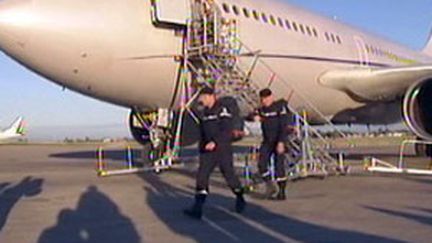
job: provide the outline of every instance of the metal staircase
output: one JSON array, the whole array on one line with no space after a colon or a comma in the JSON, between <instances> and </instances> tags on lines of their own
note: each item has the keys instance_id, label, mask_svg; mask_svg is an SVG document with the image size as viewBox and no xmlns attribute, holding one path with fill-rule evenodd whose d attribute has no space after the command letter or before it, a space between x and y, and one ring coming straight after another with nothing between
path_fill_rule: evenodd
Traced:
<instances>
[{"instance_id":1,"label":"metal staircase","mask_svg":"<svg viewBox=\"0 0 432 243\"><path fill-rule=\"evenodd\" d=\"M134 168L131 148L127 148L127 168L108 171L103 160L103 149L99 150L97 167L99 176L120 175L153 171L159 172L173 167L181 145L181 134L185 119L187 113L198 122L191 108L202 87L208 86L214 88L220 96L229 96L235 98L243 112L251 111L258 107L260 101L258 93L260 89L277 84L290 92L287 99L289 105L292 101L303 104L301 108L296 109L290 105L290 110L297 116L296 131L289 142L290 162L290 178L295 179L313 176L326 176L333 172L340 175L347 171L341 160L338 161L329 154L327 150L329 143L318 131L309 125L306 111L312 112L326 120L328 125L338 130L293 84L279 75L266 63L260 57L260 51L253 50L242 43L239 37L238 22L234 19L224 18L215 0L191 0L191 17L187 22L187 29L184 41L183 56L179 58L183 64L180 71L174 98L170 109L161 109L146 115L140 113L138 108L135 112L139 122L144 127L149 129L154 152L153 167ZM180 98L180 110L176 116L172 113L179 107L174 107L176 98ZM247 177L250 177L250 167L246 160ZM346 137L344 133L339 132L340 136ZM243 60L246 55L248 61Z\"/></svg>"},{"instance_id":2,"label":"metal staircase","mask_svg":"<svg viewBox=\"0 0 432 243\"><path fill-rule=\"evenodd\" d=\"M260 105L258 93L260 89L267 87L276 82L287 87L291 92L289 99L295 99L303 104L303 110L297 110L290 106L292 112L298 117L298 129L297 135L289 144L298 162L295 169L301 176L318 175L327 175L332 168L336 173L345 171L337 160L330 155L326 150L328 143L317 130L309 126L304 110L312 111L326 120L329 125L337 129L329 120L290 83L273 71L269 65L259 58L259 51L250 50L239 38L238 22L234 19L223 18L221 11L214 0L191 0L192 13L187 25L187 32L184 44L184 69L190 72L191 80L190 84L195 91L204 86L213 87L219 95L235 97L242 111L251 111ZM266 87L255 81L262 78L257 73L267 73L270 78ZM253 57L249 63L240 60L244 52ZM347 137L343 133L339 132L342 137Z\"/></svg>"},{"instance_id":3,"label":"metal staircase","mask_svg":"<svg viewBox=\"0 0 432 243\"><path fill-rule=\"evenodd\" d=\"M220 95L235 97L238 101L243 110L256 107L259 103L259 98L257 94L258 87L250 80L250 74L253 70L253 65L249 71L244 71L237 63L241 49L241 44L239 41L237 20L231 19L226 19L222 17L220 10L213 1L201 0L196 0L192 2L192 17L188 22L185 50L188 61L188 66L195 75L195 86L212 86Z\"/></svg>"}]
</instances>

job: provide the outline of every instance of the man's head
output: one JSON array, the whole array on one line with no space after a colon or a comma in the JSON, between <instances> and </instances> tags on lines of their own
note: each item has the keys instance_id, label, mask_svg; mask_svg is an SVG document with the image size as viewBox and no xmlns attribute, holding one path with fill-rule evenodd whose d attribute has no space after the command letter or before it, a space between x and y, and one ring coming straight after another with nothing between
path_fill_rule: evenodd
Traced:
<instances>
[{"instance_id":1,"label":"man's head","mask_svg":"<svg viewBox=\"0 0 432 243\"><path fill-rule=\"evenodd\" d=\"M208 108L211 108L216 102L216 97L214 89L208 87L204 87L201 91L199 97L199 102L204 106Z\"/></svg>"},{"instance_id":2,"label":"man's head","mask_svg":"<svg viewBox=\"0 0 432 243\"><path fill-rule=\"evenodd\" d=\"M272 105L274 101L274 97L272 91L269 89L268 88L261 90L259 93L260 98L261 102L261 105L265 107L268 107Z\"/></svg>"}]
</instances>

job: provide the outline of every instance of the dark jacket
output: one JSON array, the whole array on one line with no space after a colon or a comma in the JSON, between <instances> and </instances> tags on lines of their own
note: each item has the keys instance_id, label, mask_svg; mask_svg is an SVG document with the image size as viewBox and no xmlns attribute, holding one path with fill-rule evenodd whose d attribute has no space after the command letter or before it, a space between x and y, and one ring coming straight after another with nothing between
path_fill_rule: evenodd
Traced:
<instances>
[{"instance_id":1,"label":"dark jacket","mask_svg":"<svg viewBox=\"0 0 432 243\"><path fill-rule=\"evenodd\" d=\"M294 126L294 114L290 110L286 101L284 100L280 100L275 102L269 107L262 107L257 110L257 114L261 117L261 125L263 136L264 143L269 143L286 142L291 132L292 126Z\"/></svg>"},{"instance_id":2,"label":"dark jacket","mask_svg":"<svg viewBox=\"0 0 432 243\"><path fill-rule=\"evenodd\" d=\"M201 132L200 150L204 152L204 147L211 142L215 142L217 147L217 148L224 147L230 147L232 142L233 122L233 116L227 107L219 102L215 102L217 103L211 108L205 108L201 120L200 128Z\"/></svg>"}]
</instances>

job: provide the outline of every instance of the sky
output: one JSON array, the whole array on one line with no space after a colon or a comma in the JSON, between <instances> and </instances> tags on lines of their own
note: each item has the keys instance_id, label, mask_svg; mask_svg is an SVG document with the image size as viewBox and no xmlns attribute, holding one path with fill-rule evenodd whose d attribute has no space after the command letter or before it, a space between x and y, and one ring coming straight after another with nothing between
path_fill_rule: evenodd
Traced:
<instances>
[{"instance_id":1,"label":"sky","mask_svg":"<svg viewBox=\"0 0 432 243\"><path fill-rule=\"evenodd\" d=\"M82 137L87 136L99 138L108 137L120 137L129 136L127 121L128 110L95 100L70 91L64 91L58 86L22 67L0 52L0 128L7 127L17 116L22 115L26 118L28 129L28 138L34 140L60 140L66 137ZM380 35L414 49L420 50L424 46L432 28L432 0L367 0L363 1L357 0L289 0L288 2L327 16L333 17L342 22L350 24L372 33Z\"/></svg>"}]
</instances>

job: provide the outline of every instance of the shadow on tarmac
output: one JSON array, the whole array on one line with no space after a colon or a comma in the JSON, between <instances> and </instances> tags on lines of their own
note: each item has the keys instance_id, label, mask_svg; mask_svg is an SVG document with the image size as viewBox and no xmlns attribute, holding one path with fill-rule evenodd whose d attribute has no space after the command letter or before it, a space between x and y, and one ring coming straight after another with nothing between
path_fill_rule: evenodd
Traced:
<instances>
[{"instance_id":1,"label":"shadow on tarmac","mask_svg":"<svg viewBox=\"0 0 432 243\"><path fill-rule=\"evenodd\" d=\"M307 222L277 214L250 202L247 209L243 215L239 215L233 212L234 197L228 197L216 194L211 194L208 199L205 210L205 218L201 221L191 220L182 214L182 210L187 207L192 203L192 193L162 181L160 177L152 174L139 175L148 185L145 189L147 192L147 202L159 219L169 227L174 232L190 238L198 242L286 242L287 239L306 242L402 242L397 240L392 239L359 232L335 229Z\"/></svg>"},{"instance_id":2,"label":"shadow on tarmac","mask_svg":"<svg viewBox=\"0 0 432 243\"><path fill-rule=\"evenodd\" d=\"M377 212L397 217L403 218L417 222L428 226L432 225L432 210L428 209L418 208L413 208L423 214L423 215L412 213L381 208L369 206L365 206L364 208ZM425 213L429 215L424 215Z\"/></svg>"},{"instance_id":3,"label":"shadow on tarmac","mask_svg":"<svg viewBox=\"0 0 432 243\"><path fill-rule=\"evenodd\" d=\"M75 159L92 159L96 160L97 157L96 150L94 151L85 151L71 152L59 153L48 155L52 158ZM127 155L125 149L113 149L109 150L104 150L104 158L109 160L120 161L124 161ZM198 156L198 150L195 148L186 148L181 150L180 157L187 157ZM249 147L243 146L234 146L234 153L245 153L249 151ZM142 150L138 149L133 149L133 158L141 158Z\"/></svg>"},{"instance_id":4,"label":"shadow on tarmac","mask_svg":"<svg viewBox=\"0 0 432 243\"><path fill-rule=\"evenodd\" d=\"M30 177L26 177L20 182L16 184L11 186L11 183L1 183L0 186L0 232L1 232L6 223L9 215L13 208L22 198L27 197L32 197L37 195L41 193L42 189L43 179L37 179Z\"/></svg>"},{"instance_id":5,"label":"shadow on tarmac","mask_svg":"<svg viewBox=\"0 0 432 243\"><path fill-rule=\"evenodd\" d=\"M142 242L139 235L130 219L122 215L119 209L113 201L94 186L90 186L82 195L75 210L69 209L65 209L60 212L58 216L57 224L51 228L45 230L40 236L38 242L41 243L56 243L60 242L65 243L87 243L92 242L115 243L122 242L135 243Z\"/></svg>"}]
</instances>

